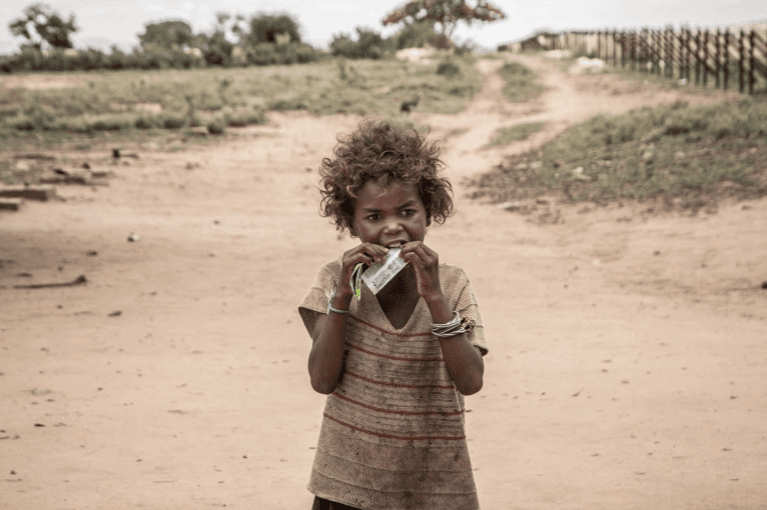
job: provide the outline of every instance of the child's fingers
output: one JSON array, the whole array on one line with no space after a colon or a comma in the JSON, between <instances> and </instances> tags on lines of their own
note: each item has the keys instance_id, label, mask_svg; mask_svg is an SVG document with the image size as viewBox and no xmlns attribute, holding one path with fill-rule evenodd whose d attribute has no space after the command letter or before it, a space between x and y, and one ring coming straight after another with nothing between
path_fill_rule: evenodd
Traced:
<instances>
[{"instance_id":1,"label":"child's fingers","mask_svg":"<svg viewBox=\"0 0 767 510\"><path fill-rule=\"evenodd\" d=\"M363 243L361 246L364 250L375 262L379 262L383 260L388 252L388 248L372 243Z\"/></svg>"},{"instance_id":2,"label":"child's fingers","mask_svg":"<svg viewBox=\"0 0 767 510\"><path fill-rule=\"evenodd\" d=\"M401 257L407 261L426 265L430 265L438 262L438 254L421 242L415 242L413 243L408 243L402 250Z\"/></svg>"}]
</instances>

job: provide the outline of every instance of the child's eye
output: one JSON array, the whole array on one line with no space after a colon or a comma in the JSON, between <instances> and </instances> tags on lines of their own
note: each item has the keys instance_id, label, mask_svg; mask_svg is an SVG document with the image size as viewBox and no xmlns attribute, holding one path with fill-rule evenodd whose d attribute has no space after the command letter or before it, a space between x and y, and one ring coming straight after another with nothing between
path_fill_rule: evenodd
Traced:
<instances>
[{"instance_id":1,"label":"child's eye","mask_svg":"<svg viewBox=\"0 0 767 510\"><path fill-rule=\"evenodd\" d=\"M413 209L407 209L403 211L403 215L406 216L411 216L415 214L417 210Z\"/></svg>"},{"instance_id":2,"label":"child's eye","mask_svg":"<svg viewBox=\"0 0 767 510\"><path fill-rule=\"evenodd\" d=\"M367 217L368 220L375 221L379 219L380 218L380 214L372 214Z\"/></svg>"}]
</instances>

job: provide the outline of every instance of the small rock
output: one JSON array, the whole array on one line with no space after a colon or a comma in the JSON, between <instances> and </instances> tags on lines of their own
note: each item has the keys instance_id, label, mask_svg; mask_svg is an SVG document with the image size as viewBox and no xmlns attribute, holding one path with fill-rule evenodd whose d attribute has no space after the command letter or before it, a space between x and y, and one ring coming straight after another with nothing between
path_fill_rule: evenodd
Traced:
<instances>
[{"instance_id":1,"label":"small rock","mask_svg":"<svg viewBox=\"0 0 767 510\"><path fill-rule=\"evenodd\" d=\"M763 289L767 289L767 281L763 281L761 285L762 290Z\"/></svg>"},{"instance_id":2,"label":"small rock","mask_svg":"<svg viewBox=\"0 0 767 510\"><path fill-rule=\"evenodd\" d=\"M521 205L519 202L514 201L510 201L498 205L497 207L504 210L509 211L514 211L519 209Z\"/></svg>"},{"instance_id":3,"label":"small rock","mask_svg":"<svg viewBox=\"0 0 767 510\"><path fill-rule=\"evenodd\" d=\"M109 317L115 317L123 315L121 314L123 313L119 310L115 311L114 311L108 314Z\"/></svg>"},{"instance_id":4,"label":"small rock","mask_svg":"<svg viewBox=\"0 0 767 510\"><path fill-rule=\"evenodd\" d=\"M653 162L655 156L655 152L654 149L649 149L642 154L642 160L645 164L649 164Z\"/></svg>"},{"instance_id":5,"label":"small rock","mask_svg":"<svg viewBox=\"0 0 767 510\"><path fill-rule=\"evenodd\" d=\"M517 171L523 171L527 169L528 169L528 164L523 162L516 165L514 168Z\"/></svg>"},{"instance_id":6,"label":"small rock","mask_svg":"<svg viewBox=\"0 0 767 510\"><path fill-rule=\"evenodd\" d=\"M127 239L129 242L138 242L140 239L141 238L137 235L131 232L128 236Z\"/></svg>"},{"instance_id":7,"label":"small rock","mask_svg":"<svg viewBox=\"0 0 767 510\"><path fill-rule=\"evenodd\" d=\"M587 181L591 181L591 178L587 175L583 174L584 170L585 169L581 166L574 169L572 172L573 177L577 180Z\"/></svg>"}]
</instances>

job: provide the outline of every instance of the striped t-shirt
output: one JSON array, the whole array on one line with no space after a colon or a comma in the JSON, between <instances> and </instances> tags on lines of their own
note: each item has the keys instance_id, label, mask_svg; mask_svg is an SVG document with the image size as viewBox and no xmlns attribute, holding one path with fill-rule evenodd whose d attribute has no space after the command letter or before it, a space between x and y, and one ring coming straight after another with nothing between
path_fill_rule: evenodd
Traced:
<instances>
[{"instance_id":1,"label":"striped t-shirt","mask_svg":"<svg viewBox=\"0 0 767 510\"><path fill-rule=\"evenodd\" d=\"M409 321L400 329L394 329L375 297L363 284L361 299L352 301L346 328L346 355L342 377L334 392L327 398L318 445L308 488L315 495L365 510L475 510L479 507L464 430L464 398L455 388L444 363L439 339L431 333L431 316L424 300L420 299ZM487 350L480 313L469 280L460 268L446 264L440 264L441 288L451 307L469 321L468 340L485 355ZM308 331L312 333L318 313L326 313L329 295L337 286L341 268L341 257L321 267L311 288L298 309Z\"/></svg>"}]
</instances>

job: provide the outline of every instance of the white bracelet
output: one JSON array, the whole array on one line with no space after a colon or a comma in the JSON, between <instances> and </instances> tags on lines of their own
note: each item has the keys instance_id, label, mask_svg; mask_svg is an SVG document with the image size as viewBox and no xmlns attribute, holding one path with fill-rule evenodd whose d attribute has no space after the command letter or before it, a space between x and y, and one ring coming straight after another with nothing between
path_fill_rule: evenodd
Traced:
<instances>
[{"instance_id":1,"label":"white bracelet","mask_svg":"<svg viewBox=\"0 0 767 510\"><path fill-rule=\"evenodd\" d=\"M344 315L345 314L349 314L351 310L343 310L333 307L331 303L334 297L335 293L333 292L330 297L328 303L327 312L325 313L329 314L331 312Z\"/></svg>"},{"instance_id":2,"label":"white bracelet","mask_svg":"<svg viewBox=\"0 0 767 510\"><path fill-rule=\"evenodd\" d=\"M466 329L462 326L463 322L458 312L454 311L454 318L450 321L444 324L438 324L432 323L432 333L436 336L444 338L455 336L466 332Z\"/></svg>"}]
</instances>

